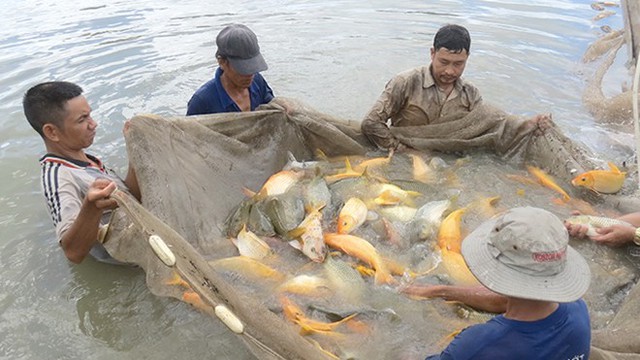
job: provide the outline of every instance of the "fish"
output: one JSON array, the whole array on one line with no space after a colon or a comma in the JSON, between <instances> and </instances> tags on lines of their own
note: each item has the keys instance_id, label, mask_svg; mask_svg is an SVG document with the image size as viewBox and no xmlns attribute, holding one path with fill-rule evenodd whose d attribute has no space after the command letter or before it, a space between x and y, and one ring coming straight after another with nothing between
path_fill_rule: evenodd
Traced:
<instances>
[{"instance_id":1,"label":"fish","mask_svg":"<svg viewBox=\"0 0 640 360\"><path fill-rule=\"evenodd\" d=\"M364 223L367 219L368 209L365 203L360 199L356 197L351 197L344 205L340 211L337 224L337 232L340 234L347 234L352 232Z\"/></svg>"},{"instance_id":2,"label":"fish","mask_svg":"<svg viewBox=\"0 0 640 360\"><path fill-rule=\"evenodd\" d=\"M470 207L474 209L479 213L488 218L496 214L497 210L495 204L500 200L501 196L496 196L492 197L482 197L473 202Z\"/></svg>"},{"instance_id":3,"label":"fish","mask_svg":"<svg viewBox=\"0 0 640 360\"><path fill-rule=\"evenodd\" d=\"M399 205L395 206L385 206L375 210L379 213L384 217L390 220L398 221L403 222L408 222L412 220L417 212L417 208L404 205Z\"/></svg>"},{"instance_id":4,"label":"fish","mask_svg":"<svg viewBox=\"0 0 640 360\"><path fill-rule=\"evenodd\" d=\"M451 210L453 204L452 200L446 199L445 200L433 201L425 204L417 210L412 220L412 225L417 233L420 240L429 239L432 235L436 234L442 222L443 215Z\"/></svg>"},{"instance_id":5,"label":"fish","mask_svg":"<svg viewBox=\"0 0 640 360\"><path fill-rule=\"evenodd\" d=\"M546 187L551 189L555 191L561 195L564 201L568 201L572 198L558 185L557 185L553 179L541 169L534 166L527 166L528 171L535 177L537 178L540 183Z\"/></svg>"},{"instance_id":6,"label":"fish","mask_svg":"<svg viewBox=\"0 0 640 360\"><path fill-rule=\"evenodd\" d=\"M284 236L291 230L295 228L304 220L305 212L304 202L301 198L298 193L290 191L290 192L278 196L274 196L261 202L260 205L264 207L264 212L270 219L276 233L280 235Z\"/></svg>"},{"instance_id":7,"label":"fish","mask_svg":"<svg viewBox=\"0 0 640 360\"><path fill-rule=\"evenodd\" d=\"M361 302L364 295L367 291L366 283L365 282L356 269L355 269L346 262L333 256L328 256L324 264L324 274L331 284L332 289L349 303L357 303Z\"/></svg>"},{"instance_id":8,"label":"fish","mask_svg":"<svg viewBox=\"0 0 640 360\"><path fill-rule=\"evenodd\" d=\"M402 203L410 206L414 206L413 198L422 195L422 193L415 191L405 190L396 185L384 183L382 184L378 184L372 185L371 190L376 195L374 202L379 205L396 205Z\"/></svg>"},{"instance_id":9,"label":"fish","mask_svg":"<svg viewBox=\"0 0 640 360\"><path fill-rule=\"evenodd\" d=\"M247 228L252 231L257 235L264 236L274 236L276 232L270 218L265 214L261 206L256 205L258 204L253 204L250 209L249 214Z\"/></svg>"},{"instance_id":10,"label":"fish","mask_svg":"<svg viewBox=\"0 0 640 360\"><path fill-rule=\"evenodd\" d=\"M390 152L388 156L384 157L380 157L370 158L365 160L361 162L353 168L357 172L362 172L366 169L370 169L369 170L378 168L389 164L393 155L393 152Z\"/></svg>"},{"instance_id":11,"label":"fish","mask_svg":"<svg viewBox=\"0 0 640 360\"><path fill-rule=\"evenodd\" d=\"M252 193L249 189L244 189L246 195L257 201L267 198L269 196L273 196L283 194L287 191L304 176L304 172L291 170L282 170L270 176L265 182L261 188L257 193Z\"/></svg>"},{"instance_id":12,"label":"fish","mask_svg":"<svg viewBox=\"0 0 640 360\"><path fill-rule=\"evenodd\" d=\"M438 232L437 241L439 247L455 253L460 253L461 249L462 236L461 231L461 217L467 210L466 206L465 208L460 208L452 212L443 220Z\"/></svg>"},{"instance_id":13,"label":"fish","mask_svg":"<svg viewBox=\"0 0 640 360\"><path fill-rule=\"evenodd\" d=\"M183 291L182 300L185 302L193 306L197 309L206 313L213 314L213 309L207 304L203 301L199 294L192 290L188 290L184 292Z\"/></svg>"},{"instance_id":14,"label":"fish","mask_svg":"<svg viewBox=\"0 0 640 360\"><path fill-rule=\"evenodd\" d=\"M173 271L172 278L164 283L166 284L164 285L168 285L179 286L187 289L191 289L191 288L190 284L183 279L177 272Z\"/></svg>"},{"instance_id":15,"label":"fish","mask_svg":"<svg viewBox=\"0 0 640 360\"><path fill-rule=\"evenodd\" d=\"M323 262L327 253L327 248L324 241L323 234L322 223L321 221L323 216L320 210L326 205L322 204L320 206L310 211L302 222L298 226L298 227L288 232L288 236L296 240L289 242L292 246L300 250L309 258L315 262Z\"/></svg>"},{"instance_id":16,"label":"fish","mask_svg":"<svg viewBox=\"0 0 640 360\"><path fill-rule=\"evenodd\" d=\"M268 244L261 239L254 233L247 230L245 225L236 238L231 240L238 249L241 256L244 256L259 260L263 258L272 254L273 252Z\"/></svg>"},{"instance_id":17,"label":"fish","mask_svg":"<svg viewBox=\"0 0 640 360\"><path fill-rule=\"evenodd\" d=\"M442 265L453 280L455 284L462 285L478 285L479 283L476 277L470 271L462 255L458 252L448 250L446 247L441 249Z\"/></svg>"},{"instance_id":18,"label":"fish","mask_svg":"<svg viewBox=\"0 0 640 360\"><path fill-rule=\"evenodd\" d=\"M322 297L330 295L332 292L331 285L328 280L321 277L303 274L286 281L277 288L278 291L301 295Z\"/></svg>"},{"instance_id":19,"label":"fish","mask_svg":"<svg viewBox=\"0 0 640 360\"><path fill-rule=\"evenodd\" d=\"M345 157L345 169L337 174L325 176L325 180L329 185L340 180L349 178L360 177L366 174L366 168L359 172L354 170L352 166L348 157Z\"/></svg>"},{"instance_id":20,"label":"fish","mask_svg":"<svg viewBox=\"0 0 640 360\"><path fill-rule=\"evenodd\" d=\"M323 204L330 204L332 200L332 195L326 182L322 176L319 170L318 170L313 178L309 182L305 184L303 192L304 196L304 206L307 208L315 208Z\"/></svg>"},{"instance_id":21,"label":"fish","mask_svg":"<svg viewBox=\"0 0 640 360\"><path fill-rule=\"evenodd\" d=\"M244 256L234 256L211 261L208 262L214 269L232 271L241 275L250 280L259 281L270 280L276 282L281 282L286 279L286 275L279 271L255 259Z\"/></svg>"},{"instance_id":22,"label":"fish","mask_svg":"<svg viewBox=\"0 0 640 360\"><path fill-rule=\"evenodd\" d=\"M290 150L287 154L288 161L283 168L283 170L303 170L316 168L320 165L320 161L298 161Z\"/></svg>"},{"instance_id":23,"label":"fish","mask_svg":"<svg viewBox=\"0 0 640 360\"><path fill-rule=\"evenodd\" d=\"M250 215L251 209L254 203L251 199L245 199L233 210L225 221L226 235L231 238L235 238L242 229L248 223Z\"/></svg>"},{"instance_id":24,"label":"fish","mask_svg":"<svg viewBox=\"0 0 640 360\"><path fill-rule=\"evenodd\" d=\"M597 193L611 194L616 193L621 189L625 179L626 172L621 172L615 164L611 162L608 163L610 170L594 170L588 171L577 176L571 181L572 185L576 187L585 187Z\"/></svg>"},{"instance_id":25,"label":"fish","mask_svg":"<svg viewBox=\"0 0 640 360\"><path fill-rule=\"evenodd\" d=\"M301 334L308 334L312 333L323 334L327 334L333 332L337 327L358 315L358 312L345 317L341 320L329 323L312 319L306 316L300 307L289 298L285 296L280 296L279 299L282 306L284 316L291 322L300 326L301 328Z\"/></svg>"},{"instance_id":26,"label":"fish","mask_svg":"<svg viewBox=\"0 0 640 360\"><path fill-rule=\"evenodd\" d=\"M625 221L611 218L595 216L587 215L578 215L567 218L564 222L570 224L575 224L586 225L588 228L586 235L591 237L592 236L599 235L596 229L608 227L616 225L620 225L632 227L636 228L629 223Z\"/></svg>"},{"instance_id":27,"label":"fish","mask_svg":"<svg viewBox=\"0 0 640 360\"><path fill-rule=\"evenodd\" d=\"M428 183L433 183L435 179L435 175L433 170L426 163L420 156L413 154L408 154L412 158L413 170L413 179L420 182L430 184Z\"/></svg>"},{"instance_id":28,"label":"fish","mask_svg":"<svg viewBox=\"0 0 640 360\"><path fill-rule=\"evenodd\" d=\"M368 264L376 270L374 280L377 285L384 284L390 284L395 282L378 251L366 240L359 237L347 234L327 233L324 235L325 243L332 248L335 248Z\"/></svg>"}]
</instances>

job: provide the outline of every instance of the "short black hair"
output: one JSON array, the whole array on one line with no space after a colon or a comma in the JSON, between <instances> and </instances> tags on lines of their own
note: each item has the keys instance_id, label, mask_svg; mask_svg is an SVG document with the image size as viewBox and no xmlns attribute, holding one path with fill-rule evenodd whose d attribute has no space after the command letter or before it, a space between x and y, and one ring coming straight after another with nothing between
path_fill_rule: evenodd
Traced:
<instances>
[{"instance_id":1,"label":"short black hair","mask_svg":"<svg viewBox=\"0 0 640 360\"><path fill-rule=\"evenodd\" d=\"M83 89L79 86L73 83L61 81L52 81L38 84L30 88L25 94L23 98L23 109L25 116L32 127L37 132L44 138L44 134L42 129L45 124L50 123L62 128L64 123L65 107L67 101L79 96L83 93Z\"/></svg>"},{"instance_id":2,"label":"short black hair","mask_svg":"<svg viewBox=\"0 0 640 360\"><path fill-rule=\"evenodd\" d=\"M462 26L453 24L447 24L439 29L434 38L433 46L436 52L441 48L445 48L452 52L459 53L465 50L469 55L470 47L470 36L468 30Z\"/></svg>"}]
</instances>

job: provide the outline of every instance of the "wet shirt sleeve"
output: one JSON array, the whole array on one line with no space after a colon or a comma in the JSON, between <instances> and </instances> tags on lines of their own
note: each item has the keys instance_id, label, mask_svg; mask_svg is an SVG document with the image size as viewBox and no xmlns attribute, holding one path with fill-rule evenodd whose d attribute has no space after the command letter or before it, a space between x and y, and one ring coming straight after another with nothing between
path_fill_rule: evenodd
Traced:
<instances>
[{"instance_id":1,"label":"wet shirt sleeve","mask_svg":"<svg viewBox=\"0 0 640 360\"><path fill-rule=\"evenodd\" d=\"M251 85L251 111L255 110L258 106L269 103L275 97L272 90L264 78L261 74L257 73L254 77L254 79Z\"/></svg>"},{"instance_id":2,"label":"wet shirt sleeve","mask_svg":"<svg viewBox=\"0 0 640 360\"><path fill-rule=\"evenodd\" d=\"M385 149L394 148L398 145L398 141L391 132L387 124L388 120L393 117L399 112L403 105L407 96L406 91L407 84L404 78L396 76L386 84L385 88L368 114L366 115L361 124L361 131L369 140L379 147Z\"/></svg>"}]
</instances>

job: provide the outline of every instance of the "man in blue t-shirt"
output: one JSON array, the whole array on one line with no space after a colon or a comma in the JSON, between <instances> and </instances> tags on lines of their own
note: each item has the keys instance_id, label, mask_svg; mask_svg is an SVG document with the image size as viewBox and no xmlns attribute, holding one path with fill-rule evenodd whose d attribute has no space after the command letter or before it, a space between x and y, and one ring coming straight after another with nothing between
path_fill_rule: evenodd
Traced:
<instances>
[{"instance_id":1,"label":"man in blue t-shirt","mask_svg":"<svg viewBox=\"0 0 640 360\"><path fill-rule=\"evenodd\" d=\"M216 39L217 49L216 56L219 66L215 73L215 77L207 82L196 91L188 102L187 115L193 115L230 112L253 111L260 105L268 103L274 98L273 91L259 72L269 69L261 53L255 33L246 26L239 24L233 24L224 28L218 35Z\"/></svg>"},{"instance_id":2,"label":"man in blue t-shirt","mask_svg":"<svg viewBox=\"0 0 640 360\"><path fill-rule=\"evenodd\" d=\"M546 210L530 207L512 209L482 224L462 242L462 254L470 270L486 288L506 298L506 311L486 323L473 326L461 331L441 354L427 357L427 360L450 359L498 360L503 359L534 360L543 359L574 360L585 360L589 358L591 333L589 314L585 302L580 299L588 288L590 281L590 269L583 257L568 245L568 232L560 219Z\"/></svg>"}]
</instances>

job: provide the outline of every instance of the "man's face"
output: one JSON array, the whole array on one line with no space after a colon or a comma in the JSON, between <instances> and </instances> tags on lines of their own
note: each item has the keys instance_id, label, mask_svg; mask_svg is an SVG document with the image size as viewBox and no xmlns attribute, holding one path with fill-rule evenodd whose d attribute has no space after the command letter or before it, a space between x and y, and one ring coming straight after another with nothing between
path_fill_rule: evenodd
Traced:
<instances>
[{"instance_id":1,"label":"man's face","mask_svg":"<svg viewBox=\"0 0 640 360\"><path fill-rule=\"evenodd\" d=\"M457 52L452 52L445 48L441 48L437 51L433 48L431 48L431 53L432 75L437 85L441 87L453 84L462 74L465 68L468 57L469 56L466 50L456 53Z\"/></svg>"},{"instance_id":2,"label":"man's face","mask_svg":"<svg viewBox=\"0 0 640 360\"><path fill-rule=\"evenodd\" d=\"M79 150L87 148L93 143L96 132L97 124L91 116L91 109L85 97L81 95L72 99L68 100L65 106L66 114L62 128L57 128L58 144L63 147L74 150Z\"/></svg>"},{"instance_id":3,"label":"man's face","mask_svg":"<svg viewBox=\"0 0 640 360\"><path fill-rule=\"evenodd\" d=\"M219 62L221 68L222 68L224 76L237 88L249 88L253 80L254 74L246 75L241 74L236 71L227 59Z\"/></svg>"}]
</instances>

